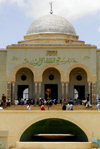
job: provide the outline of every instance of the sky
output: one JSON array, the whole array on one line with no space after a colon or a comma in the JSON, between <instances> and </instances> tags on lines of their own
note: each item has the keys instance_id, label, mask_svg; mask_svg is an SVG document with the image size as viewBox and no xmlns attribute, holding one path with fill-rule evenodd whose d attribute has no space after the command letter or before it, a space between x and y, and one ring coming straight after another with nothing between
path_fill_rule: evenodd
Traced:
<instances>
[{"instance_id":1,"label":"sky","mask_svg":"<svg viewBox=\"0 0 100 149\"><path fill-rule=\"evenodd\" d=\"M0 0L0 49L6 48L7 45L15 44L19 41L23 40L29 27L32 23L34 21L39 17L49 14L50 10L50 7L49 2L51 2L51 0ZM79 39L86 42L86 44L90 44L95 45L99 48L100 48L100 0L52 0L53 4L53 13L56 15L62 16L66 18L74 27L76 31L76 33L79 37Z\"/></svg>"}]
</instances>

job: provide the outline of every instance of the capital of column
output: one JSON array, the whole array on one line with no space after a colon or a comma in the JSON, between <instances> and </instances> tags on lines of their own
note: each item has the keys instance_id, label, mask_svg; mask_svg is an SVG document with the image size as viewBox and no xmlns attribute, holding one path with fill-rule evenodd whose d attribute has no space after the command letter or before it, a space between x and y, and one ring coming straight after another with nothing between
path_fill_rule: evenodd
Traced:
<instances>
[{"instance_id":1,"label":"capital of column","mask_svg":"<svg viewBox=\"0 0 100 149\"><path fill-rule=\"evenodd\" d=\"M38 82L35 82L35 86L37 86Z\"/></svg>"},{"instance_id":2,"label":"capital of column","mask_svg":"<svg viewBox=\"0 0 100 149\"><path fill-rule=\"evenodd\" d=\"M65 85L68 86L69 82L66 82Z\"/></svg>"},{"instance_id":3,"label":"capital of column","mask_svg":"<svg viewBox=\"0 0 100 149\"><path fill-rule=\"evenodd\" d=\"M34 83L43 83L40 81L34 81Z\"/></svg>"},{"instance_id":4,"label":"capital of column","mask_svg":"<svg viewBox=\"0 0 100 149\"><path fill-rule=\"evenodd\" d=\"M8 83L7 81L7 84L11 84L10 80Z\"/></svg>"},{"instance_id":5,"label":"capital of column","mask_svg":"<svg viewBox=\"0 0 100 149\"><path fill-rule=\"evenodd\" d=\"M11 82L13 87L14 85L15 87L15 82Z\"/></svg>"},{"instance_id":6,"label":"capital of column","mask_svg":"<svg viewBox=\"0 0 100 149\"><path fill-rule=\"evenodd\" d=\"M63 85L61 86L64 86L64 82L60 83Z\"/></svg>"}]
</instances>

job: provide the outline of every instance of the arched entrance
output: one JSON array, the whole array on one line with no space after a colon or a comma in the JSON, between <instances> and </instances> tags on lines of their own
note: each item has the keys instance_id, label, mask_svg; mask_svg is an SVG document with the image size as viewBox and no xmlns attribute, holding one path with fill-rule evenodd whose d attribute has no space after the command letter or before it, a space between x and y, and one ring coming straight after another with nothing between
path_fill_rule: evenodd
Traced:
<instances>
[{"instance_id":1,"label":"arched entrance","mask_svg":"<svg viewBox=\"0 0 100 149\"><path fill-rule=\"evenodd\" d=\"M46 69L43 73L42 78L42 89L43 93L42 91L42 97L46 99L47 99L47 97L46 90L48 89L52 90L51 91L50 95L49 95L51 99L58 99L59 98L60 100L61 96L61 78L60 74L58 70L54 68L50 68Z\"/></svg>"},{"instance_id":2,"label":"arched entrance","mask_svg":"<svg viewBox=\"0 0 100 149\"><path fill-rule=\"evenodd\" d=\"M34 78L33 74L31 70L27 68L21 68L16 74L15 90L15 99L18 99L20 101L22 99L28 99L26 100L30 99L33 99L34 97Z\"/></svg>"},{"instance_id":3,"label":"arched entrance","mask_svg":"<svg viewBox=\"0 0 100 149\"><path fill-rule=\"evenodd\" d=\"M87 75L84 69L80 68L76 68L74 69L70 72L70 76L68 77L70 77L69 88L69 97L72 99L77 100L78 99L81 104L82 99L83 101L87 96L88 92L88 88Z\"/></svg>"},{"instance_id":4,"label":"arched entrance","mask_svg":"<svg viewBox=\"0 0 100 149\"><path fill-rule=\"evenodd\" d=\"M66 142L88 142L88 138L87 136L81 128L75 124L69 121L61 119L55 118L48 118L50 119L45 119L37 122L33 124L28 128L24 131L20 138L20 141L23 142L53 142L57 141Z\"/></svg>"}]
</instances>

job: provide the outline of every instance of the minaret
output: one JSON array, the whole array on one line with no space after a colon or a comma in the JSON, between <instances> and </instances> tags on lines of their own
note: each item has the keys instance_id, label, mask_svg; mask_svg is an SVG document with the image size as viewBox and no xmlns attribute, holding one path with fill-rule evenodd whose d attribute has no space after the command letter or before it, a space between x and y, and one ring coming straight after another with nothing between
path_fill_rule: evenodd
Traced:
<instances>
[{"instance_id":1,"label":"minaret","mask_svg":"<svg viewBox=\"0 0 100 149\"><path fill-rule=\"evenodd\" d=\"M49 2L50 6L50 14L53 14L52 6L53 2L51 2L53 1Z\"/></svg>"}]
</instances>

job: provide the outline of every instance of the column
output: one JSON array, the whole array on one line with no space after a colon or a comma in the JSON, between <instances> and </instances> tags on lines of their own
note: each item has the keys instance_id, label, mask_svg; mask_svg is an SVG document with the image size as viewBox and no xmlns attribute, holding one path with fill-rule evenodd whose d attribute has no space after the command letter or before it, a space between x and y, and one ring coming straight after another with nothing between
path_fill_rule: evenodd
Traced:
<instances>
[{"instance_id":1,"label":"column","mask_svg":"<svg viewBox=\"0 0 100 149\"><path fill-rule=\"evenodd\" d=\"M64 83L62 83L62 104L64 100Z\"/></svg>"},{"instance_id":2,"label":"column","mask_svg":"<svg viewBox=\"0 0 100 149\"><path fill-rule=\"evenodd\" d=\"M91 82L89 82L88 85L88 94L90 95L91 90L90 86L91 88Z\"/></svg>"},{"instance_id":3,"label":"column","mask_svg":"<svg viewBox=\"0 0 100 149\"><path fill-rule=\"evenodd\" d=\"M67 103L68 99L68 83L65 84L66 88L65 86L66 90L66 95L65 98Z\"/></svg>"},{"instance_id":4,"label":"column","mask_svg":"<svg viewBox=\"0 0 100 149\"><path fill-rule=\"evenodd\" d=\"M41 98L41 85L42 85L40 81L39 83L39 98Z\"/></svg>"},{"instance_id":5,"label":"column","mask_svg":"<svg viewBox=\"0 0 100 149\"><path fill-rule=\"evenodd\" d=\"M12 104L15 104L15 82L12 82Z\"/></svg>"},{"instance_id":6,"label":"column","mask_svg":"<svg viewBox=\"0 0 100 149\"><path fill-rule=\"evenodd\" d=\"M7 85L7 99L10 99L11 101L11 82L8 82Z\"/></svg>"},{"instance_id":7,"label":"column","mask_svg":"<svg viewBox=\"0 0 100 149\"><path fill-rule=\"evenodd\" d=\"M38 88L38 84L39 83L35 82L35 105L37 101L37 94Z\"/></svg>"},{"instance_id":8,"label":"column","mask_svg":"<svg viewBox=\"0 0 100 149\"><path fill-rule=\"evenodd\" d=\"M94 82L90 83L92 84L92 96L91 94L92 98L92 103L95 104L96 104L96 83Z\"/></svg>"},{"instance_id":9,"label":"column","mask_svg":"<svg viewBox=\"0 0 100 149\"><path fill-rule=\"evenodd\" d=\"M92 104L92 83L90 81L88 84L88 91L90 103Z\"/></svg>"}]
</instances>

